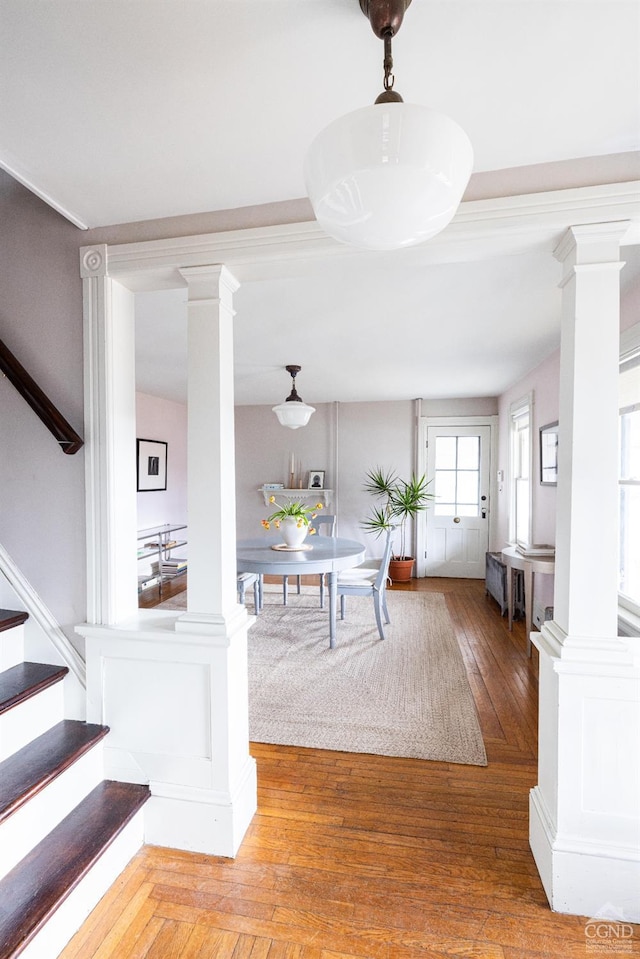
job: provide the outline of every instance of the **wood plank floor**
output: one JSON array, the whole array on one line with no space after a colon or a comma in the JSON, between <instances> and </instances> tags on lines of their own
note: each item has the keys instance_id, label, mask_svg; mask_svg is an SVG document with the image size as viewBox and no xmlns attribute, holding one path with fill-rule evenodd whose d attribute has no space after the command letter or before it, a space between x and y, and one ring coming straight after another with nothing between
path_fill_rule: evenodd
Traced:
<instances>
[{"instance_id":1,"label":"wood plank floor","mask_svg":"<svg viewBox=\"0 0 640 959\"><path fill-rule=\"evenodd\" d=\"M235 861L148 846L138 854L63 952L61 959L211 959L424 959L454 957L481 959L528 959L582 957L588 952L584 919L550 912L528 845L528 792L536 781L537 652L527 660L523 623L515 623L512 634L480 581L431 579L413 582L409 588L444 592L466 663L481 722L489 763L482 767L252 744L259 777L259 808ZM634 954L640 951L640 929L632 942Z\"/></svg>"}]
</instances>

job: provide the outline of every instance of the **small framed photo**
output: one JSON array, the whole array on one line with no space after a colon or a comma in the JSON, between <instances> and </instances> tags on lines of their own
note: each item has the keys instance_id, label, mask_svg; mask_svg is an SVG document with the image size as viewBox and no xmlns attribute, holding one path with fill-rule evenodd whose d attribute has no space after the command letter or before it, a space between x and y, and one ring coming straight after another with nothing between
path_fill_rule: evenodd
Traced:
<instances>
[{"instance_id":1,"label":"small framed photo","mask_svg":"<svg viewBox=\"0 0 640 959\"><path fill-rule=\"evenodd\" d=\"M142 439L137 439L137 491L158 491L167 489L167 454L168 446L167 442Z\"/></svg>"},{"instance_id":2,"label":"small framed photo","mask_svg":"<svg viewBox=\"0 0 640 959\"><path fill-rule=\"evenodd\" d=\"M558 467L558 422L556 421L540 428L540 484L543 485L553 486L557 485Z\"/></svg>"},{"instance_id":3,"label":"small framed photo","mask_svg":"<svg viewBox=\"0 0 640 959\"><path fill-rule=\"evenodd\" d=\"M321 470L312 470L309 472L308 483L308 489L324 489L325 477L325 471Z\"/></svg>"}]
</instances>

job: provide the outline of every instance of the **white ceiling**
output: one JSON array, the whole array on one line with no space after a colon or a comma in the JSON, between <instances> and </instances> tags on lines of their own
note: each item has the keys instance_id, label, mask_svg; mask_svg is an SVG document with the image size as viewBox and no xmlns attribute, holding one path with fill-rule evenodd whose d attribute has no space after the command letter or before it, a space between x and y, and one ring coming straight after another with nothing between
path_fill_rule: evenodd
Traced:
<instances>
[{"instance_id":1,"label":"white ceiling","mask_svg":"<svg viewBox=\"0 0 640 959\"><path fill-rule=\"evenodd\" d=\"M281 402L289 392L292 380L283 368L290 362L303 366L297 378L298 393L308 402L445 397L497 395L513 382L515 373L524 374L558 346L558 263L539 253L533 270L534 256L432 267L408 278L402 264L389 262L383 271L372 272L368 264L329 260L322 270L301 278L244 283L233 300L237 310L234 326L237 401L241 404L273 404ZM162 395L180 401L186 394L186 291L137 294L138 386L145 392L158 393L157 380L162 380ZM513 291L517 288L522 305L517 318L512 313ZM472 309L469 295L481 298ZM267 312L267 331L262 318Z\"/></svg>"},{"instance_id":2,"label":"white ceiling","mask_svg":"<svg viewBox=\"0 0 640 959\"><path fill-rule=\"evenodd\" d=\"M0 165L81 226L88 227L303 199L302 158L315 133L337 116L372 102L381 88L382 48L354 0L0 0ZM559 267L548 248L537 247L512 255L441 263L392 254L317 260L291 275L251 276L236 294L236 389L239 403L278 403L289 391L285 363L300 363L299 392L309 402L356 399L496 395L552 351L559 342ZM640 3L630 0L413 0L394 46L396 86L406 99L444 111L463 125L475 148L475 174L467 197L518 192L518 177L530 193L609 177L616 167L608 156L640 149ZM157 374L163 363L184 379L177 352L159 348L184 325L183 293L140 295L140 325L154 323L154 336L144 338L160 355L140 358L141 388L151 389L145 367L169 387L170 373ZM634 253L626 276L639 268ZM162 316L170 332L159 334Z\"/></svg>"}]
</instances>

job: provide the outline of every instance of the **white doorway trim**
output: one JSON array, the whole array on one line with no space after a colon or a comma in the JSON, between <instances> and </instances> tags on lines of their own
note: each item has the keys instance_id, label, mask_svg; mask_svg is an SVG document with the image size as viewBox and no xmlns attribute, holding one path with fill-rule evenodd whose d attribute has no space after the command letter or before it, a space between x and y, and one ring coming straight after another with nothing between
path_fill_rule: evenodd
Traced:
<instances>
[{"instance_id":1,"label":"white doorway trim","mask_svg":"<svg viewBox=\"0 0 640 959\"><path fill-rule=\"evenodd\" d=\"M429 427L466 427L491 427L489 472L490 476L489 541L489 549L495 541L497 533L497 509L493 507L497 502L497 478L495 468L497 460L499 415L494 414L478 416L422 416L419 421L418 468L419 476L427 472L427 437ZM426 577L427 516L425 512L418 516L416 535L416 550L417 554L416 573L417 577Z\"/></svg>"}]
</instances>

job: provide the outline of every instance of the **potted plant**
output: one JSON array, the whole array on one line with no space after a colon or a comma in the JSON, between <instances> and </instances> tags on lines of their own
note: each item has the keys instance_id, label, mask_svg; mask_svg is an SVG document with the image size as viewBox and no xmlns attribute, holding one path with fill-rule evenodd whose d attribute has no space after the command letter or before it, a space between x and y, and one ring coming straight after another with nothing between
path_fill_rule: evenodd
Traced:
<instances>
[{"instance_id":1,"label":"potted plant","mask_svg":"<svg viewBox=\"0 0 640 959\"><path fill-rule=\"evenodd\" d=\"M299 501L290 501L281 506L272 494L269 498L269 503L278 507L268 518L261 521L264 528L269 531L272 522L280 531L285 545L291 548L299 547L308 534L313 535L315 531L310 522L317 516L317 512L323 508L321 502L311 506Z\"/></svg>"},{"instance_id":2,"label":"potted plant","mask_svg":"<svg viewBox=\"0 0 640 959\"><path fill-rule=\"evenodd\" d=\"M381 504L373 507L371 513L362 523L363 528L378 535L389 529L397 529L399 533L399 550L392 553L389 574L392 580L398 582L407 582L411 579L415 558L406 554L407 521L415 517L418 513L427 509L429 503L434 497L428 488L430 483L425 476L418 477L414 474L407 480L400 479L393 471L385 471L379 466L367 473L364 489L380 500Z\"/></svg>"}]
</instances>

